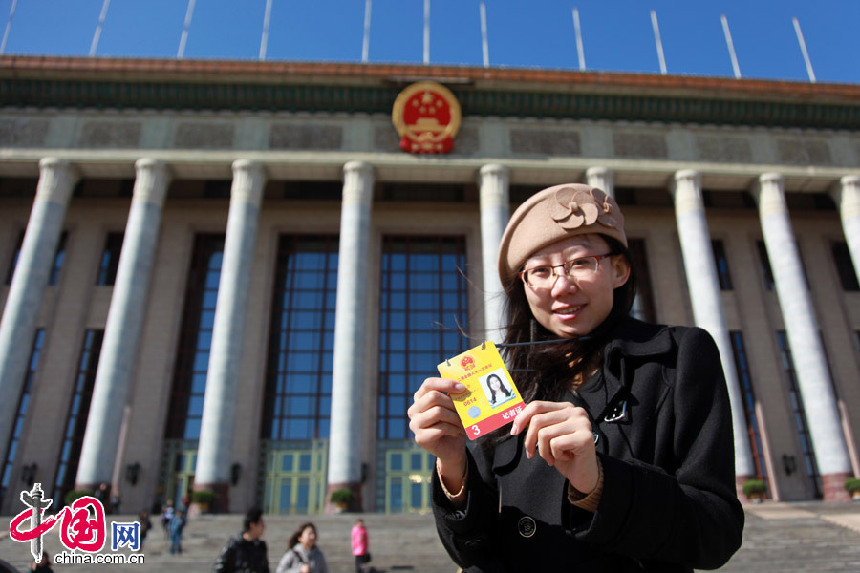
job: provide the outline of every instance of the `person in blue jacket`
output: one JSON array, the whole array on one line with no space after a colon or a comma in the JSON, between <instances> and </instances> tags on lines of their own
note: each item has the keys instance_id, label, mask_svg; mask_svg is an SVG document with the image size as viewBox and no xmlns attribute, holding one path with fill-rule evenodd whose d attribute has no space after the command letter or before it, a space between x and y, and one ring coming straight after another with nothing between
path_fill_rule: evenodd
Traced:
<instances>
[{"instance_id":1,"label":"person in blue jacket","mask_svg":"<svg viewBox=\"0 0 860 573\"><path fill-rule=\"evenodd\" d=\"M503 349L507 365L527 405L512 423L469 444L450 396L466 389L454 380L432 377L423 381L408 412L417 444L437 457L432 486L433 509L442 544L465 572L541 571L684 572L721 567L742 544L743 512L736 493L732 426L728 395L716 345L707 333L699 328L656 326L629 317L637 287L620 207L601 190L577 183L552 186L532 196L515 211L507 225L499 250L499 274L507 296L508 324Z\"/></svg>"}]
</instances>

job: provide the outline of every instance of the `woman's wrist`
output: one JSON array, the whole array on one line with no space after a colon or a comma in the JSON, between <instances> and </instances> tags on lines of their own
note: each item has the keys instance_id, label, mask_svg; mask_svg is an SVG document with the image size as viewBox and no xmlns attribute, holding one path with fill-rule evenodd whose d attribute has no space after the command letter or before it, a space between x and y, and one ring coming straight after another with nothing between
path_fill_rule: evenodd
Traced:
<instances>
[{"instance_id":1,"label":"woman's wrist","mask_svg":"<svg viewBox=\"0 0 860 573\"><path fill-rule=\"evenodd\" d=\"M597 467L598 475L596 484L587 494L580 491L574 487L572 483L568 486L568 499L571 504L582 509L592 512L596 511L597 507L602 496L604 481L604 476L603 467L599 457L597 459Z\"/></svg>"},{"instance_id":2,"label":"woman's wrist","mask_svg":"<svg viewBox=\"0 0 860 573\"><path fill-rule=\"evenodd\" d=\"M468 465L464 457L460 463L443 462L441 458L437 458L436 467L442 489L446 497L456 505L465 501L465 486L468 475Z\"/></svg>"}]
</instances>

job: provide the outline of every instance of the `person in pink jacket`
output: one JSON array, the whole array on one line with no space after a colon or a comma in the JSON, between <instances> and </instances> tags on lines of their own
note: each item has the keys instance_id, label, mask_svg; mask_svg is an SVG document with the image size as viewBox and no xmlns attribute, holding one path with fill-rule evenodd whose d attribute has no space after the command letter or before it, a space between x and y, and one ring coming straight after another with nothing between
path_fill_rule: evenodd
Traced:
<instances>
[{"instance_id":1,"label":"person in pink jacket","mask_svg":"<svg viewBox=\"0 0 860 573\"><path fill-rule=\"evenodd\" d=\"M362 565L371 561L371 557L369 550L369 543L367 530L362 519L358 519L351 531L351 541L353 553L355 560L355 573L362 573L363 570Z\"/></svg>"}]
</instances>

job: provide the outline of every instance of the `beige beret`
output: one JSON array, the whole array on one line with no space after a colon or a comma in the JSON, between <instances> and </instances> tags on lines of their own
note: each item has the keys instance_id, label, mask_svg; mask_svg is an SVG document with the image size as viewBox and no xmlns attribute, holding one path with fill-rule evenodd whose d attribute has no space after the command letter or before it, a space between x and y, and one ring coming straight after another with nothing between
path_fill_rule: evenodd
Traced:
<instances>
[{"instance_id":1,"label":"beige beret","mask_svg":"<svg viewBox=\"0 0 860 573\"><path fill-rule=\"evenodd\" d=\"M503 282L517 272L531 254L549 245L572 236L595 233L611 237L627 247L623 216L617 202L601 190L579 183L568 183L550 187L537 193L521 204L511 217L506 227L499 250L499 273Z\"/></svg>"}]
</instances>

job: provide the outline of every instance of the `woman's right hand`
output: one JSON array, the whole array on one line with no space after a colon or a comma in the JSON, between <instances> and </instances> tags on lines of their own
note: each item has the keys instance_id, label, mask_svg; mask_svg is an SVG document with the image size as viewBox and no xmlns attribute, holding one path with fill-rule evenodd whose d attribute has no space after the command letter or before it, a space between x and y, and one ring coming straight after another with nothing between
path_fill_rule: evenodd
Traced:
<instances>
[{"instance_id":1,"label":"woman's right hand","mask_svg":"<svg viewBox=\"0 0 860 573\"><path fill-rule=\"evenodd\" d=\"M460 383L450 379L440 378L426 378L414 396L414 402L407 412L410 419L409 427L415 435L416 443L428 452L439 459L440 471L446 482L450 481L456 483L464 475L466 463L466 434L449 394L462 393L466 388Z\"/></svg>"}]
</instances>

